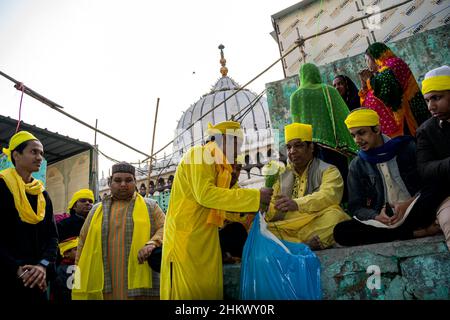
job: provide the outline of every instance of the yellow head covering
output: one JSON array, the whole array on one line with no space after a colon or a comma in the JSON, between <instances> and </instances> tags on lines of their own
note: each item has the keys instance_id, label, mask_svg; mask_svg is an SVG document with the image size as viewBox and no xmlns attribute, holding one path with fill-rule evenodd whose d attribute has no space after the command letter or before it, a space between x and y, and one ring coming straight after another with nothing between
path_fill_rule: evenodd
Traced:
<instances>
[{"instance_id":1,"label":"yellow head covering","mask_svg":"<svg viewBox=\"0 0 450 320\"><path fill-rule=\"evenodd\" d=\"M224 121L214 125L208 122L208 130L207 128L206 133L208 136L212 136L218 134L225 134L239 137L241 139L245 138L239 122L231 121Z\"/></svg>"},{"instance_id":2,"label":"yellow head covering","mask_svg":"<svg viewBox=\"0 0 450 320\"><path fill-rule=\"evenodd\" d=\"M361 108L353 111L348 115L345 121L345 123L348 129L354 128L355 127L376 126L380 124L378 115L374 110L365 108Z\"/></svg>"},{"instance_id":3,"label":"yellow head covering","mask_svg":"<svg viewBox=\"0 0 450 320\"><path fill-rule=\"evenodd\" d=\"M300 139L303 141L312 141L312 126L308 124L296 123L291 123L293 124L286 125L285 128L285 142L287 143L292 140L295 139Z\"/></svg>"},{"instance_id":4,"label":"yellow head covering","mask_svg":"<svg viewBox=\"0 0 450 320\"><path fill-rule=\"evenodd\" d=\"M71 238L67 239L59 244L59 248L61 256L63 256L65 252L69 250L77 247L78 245L79 238L77 237L75 238Z\"/></svg>"},{"instance_id":5,"label":"yellow head covering","mask_svg":"<svg viewBox=\"0 0 450 320\"><path fill-rule=\"evenodd\" d=\"M422 94L428 93L432 91L445 91L450 90L450 67L446 66L441 67L437 68L430 71L426 74L424 79L422 82Z\"/></svg>"},{"instance_id":6,"label":"yellow head covering","mask_svg":"<svg viewBox=\"0 0 450 320\"><path fill-rule=\"evenodd\" d=\"M11 162L11 154L15 149L16 148L21 144L26 141L33 140L39 140L33 135L27 131L20 131L12 136L9 143L9 148L3 148L3 153L7 155L8 158Z\"/></svg>"},{"instance_id":7,"label":"yellow head covering","mask_svg":"<svg viewBox=\"0 0 450 320\"><path fill-rule=\"evenodd\" d=\"M72 209L73 205L80 199L91 199L94 203L94 196L93 192L89 189L82 189L78 191L74 193L74 194L68 205L68 210Z\"/></svg>"}]
</instances>

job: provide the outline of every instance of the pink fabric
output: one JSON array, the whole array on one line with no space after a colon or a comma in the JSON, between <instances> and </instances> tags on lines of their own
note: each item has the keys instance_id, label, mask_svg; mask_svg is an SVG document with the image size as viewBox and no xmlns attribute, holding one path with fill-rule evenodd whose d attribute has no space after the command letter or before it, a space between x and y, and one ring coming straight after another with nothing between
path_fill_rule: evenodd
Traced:
<instances>
[{"instance_id":1,"label":"pink fabric","mask_svg":"<svg viewBox=\"0 0 450 320\"><path fill-rule=\"evenodd\" d=\"M412 73L410 69L406 63L401 59L397 57L392 57L390 58L389 58L384 61L384 65L391 69L394 74L395 77L400 84L402 88L403 92L404 91L406 90L408 86L408 82Z\"/></svg>"},{"instance_id":2,"label":"pink fabric","mask_svg":"<svg viewBox=\"0 0 450 320\"><path fill-rule=\"evenodd\" d=\"M380 118L381 129L382 133L383 133L389 136L394 136L398 134L400 130L400 128L397 124L392 110L385 106L383 102L374 95L372 90L369 90L366 95L362 107L369 108L377 112Z\"/></svg>"},{"instance_id":3,"label":"pink fabric","mask_svg":"<svg viewBox=\"0 0 450 320\"><path fill-rule=\"evenodd\" d=\"M56 213L54 214L55 222L58 223L63 220L71 216L70 215L69 213Z\"/></svg>"}]
</instances>

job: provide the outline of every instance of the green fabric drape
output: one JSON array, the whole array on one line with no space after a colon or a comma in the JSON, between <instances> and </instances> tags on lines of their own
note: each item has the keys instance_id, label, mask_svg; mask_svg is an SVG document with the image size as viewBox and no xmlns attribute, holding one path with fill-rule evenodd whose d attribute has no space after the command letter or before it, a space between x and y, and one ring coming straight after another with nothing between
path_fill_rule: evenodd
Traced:
<instances>
[{"instance_id":1,"label":"green fabric drape","mask_svg":"<svg viewBox=\"0 0 450 320\"><path fill-rule=\"evenodd\" d=\"M300 86L290 97L290 109L293 122L298 122L306 124L311 124L313 127L313 141L317 142L338 150L356 153L358 149L349 132L344 122L345 119L350 112L345 102L335 88L323 83L321 77L319 70L315 64L307 63L302 65L299 72Z\"/></svg>"}]
</instances>

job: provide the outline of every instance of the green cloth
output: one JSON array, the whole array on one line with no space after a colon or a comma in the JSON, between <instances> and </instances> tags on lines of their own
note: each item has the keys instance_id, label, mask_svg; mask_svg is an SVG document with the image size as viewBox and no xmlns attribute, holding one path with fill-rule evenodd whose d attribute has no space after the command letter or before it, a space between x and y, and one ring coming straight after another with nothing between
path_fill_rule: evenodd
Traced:
<instances>
[{"instance_id":1,"label":"green cloth","mask_svg":"<svg viewBox=\"0 0 450 320\"><path fill-rule=\"evenodd\" d=\"M349 112L348 106L334 87L322 83L320 72L316 65L310 63L302 64L299 72L300 86L290 97L290 109L293 122L297 122L307 124L311 124L313 128L313 141L323 144L335 149L356 153L358 148L350 134L344 122Z\"/></svg>"},{"instance_id":2,"label":"green cloth","mask_svg":"<svg viewBox=\"0 0 450 320\"><path fill-rule=\"evenodd\" d=\"M397 80L392 70L386 69L374 76L370 80L370 84L373 88L374 94L377 98L384 102L386 106L390 106L394 112L400 109L402 100L402 93L403 95L401 84Z\"/></svg>"}]
</instances>

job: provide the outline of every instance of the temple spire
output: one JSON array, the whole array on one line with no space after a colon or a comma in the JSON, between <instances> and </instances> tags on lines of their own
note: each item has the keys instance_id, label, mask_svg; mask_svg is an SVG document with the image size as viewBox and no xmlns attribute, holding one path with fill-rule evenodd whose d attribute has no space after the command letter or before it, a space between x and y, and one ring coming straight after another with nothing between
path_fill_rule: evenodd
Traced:
<instances>
[{"instance_id":1,"label":"temple spire","mask_svg":"<svg viewBox=\"0 0 450 320\"><path fill-rule=\"evenodd\" d=\"M228 72L228 68L226 66L226 59L224 57L223 49L225 48L224 45L220 44L218 48L220 49L221 53L221 57L220 61L222 68L221 66L220 71L222 75L222 77L226 77Z\"/></svg>"}]
</instances>

